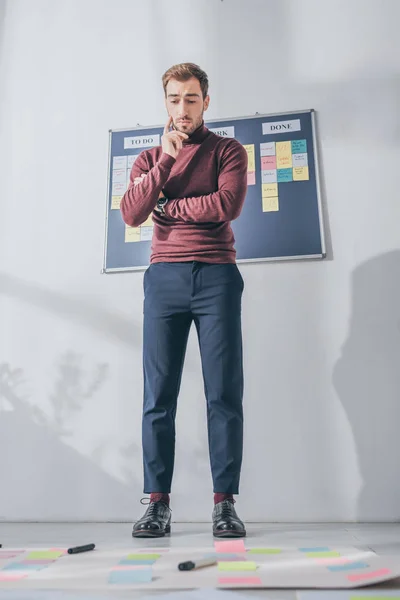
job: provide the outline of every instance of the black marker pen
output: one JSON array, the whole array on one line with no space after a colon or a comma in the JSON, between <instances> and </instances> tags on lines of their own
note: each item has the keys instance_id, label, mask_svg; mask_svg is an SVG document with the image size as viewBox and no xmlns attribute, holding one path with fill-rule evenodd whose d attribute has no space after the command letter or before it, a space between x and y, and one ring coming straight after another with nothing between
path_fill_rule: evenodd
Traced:
<instances>
[{"instance_id":1,"label":"black marker pen","mask_svg":"<svg viewBox=\"0 0 400 600\"><path fill-rule=\"evenodd\" d=\"M95 544L89 544L87 545L79 546L71 548L68 549L68 554L72 554L84 552L93 550L95 548Z\"/></svg>"}]
</instances>

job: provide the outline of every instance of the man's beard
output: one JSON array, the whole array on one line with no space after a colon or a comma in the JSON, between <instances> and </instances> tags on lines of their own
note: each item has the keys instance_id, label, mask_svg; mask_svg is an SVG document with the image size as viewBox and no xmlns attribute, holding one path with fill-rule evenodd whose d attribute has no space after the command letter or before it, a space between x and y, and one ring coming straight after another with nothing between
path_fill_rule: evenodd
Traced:
<instances>
[{"instance_id":1,"label":"man's beard","mask_svg":"<svg viewBox=\"0 0 400 600\"><path fill-rule=\"evenodd\" d=\"M191 122L189 126L183 127L178 124L177 127L174 123L174 128L178 131L185 133L188 135L190 135L196 130L199 128L203 121L203 113L200 118L195 122Z\"/></svg>"}]
</instances>

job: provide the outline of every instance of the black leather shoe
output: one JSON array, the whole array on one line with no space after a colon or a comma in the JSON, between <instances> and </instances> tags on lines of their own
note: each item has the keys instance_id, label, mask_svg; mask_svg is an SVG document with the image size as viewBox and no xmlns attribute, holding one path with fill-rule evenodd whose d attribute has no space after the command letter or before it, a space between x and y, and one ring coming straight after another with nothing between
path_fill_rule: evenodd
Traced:
<instances>
[{"instance_id":1,"label":"black leather shoe","mask_svg":"<svg viewBox=\"0 0 400 600\"><path fill-rule=\"evenodd\" d=\"M236 513L233 503L228 500L224 500L224 501L217 503L214 508L212 517L213 521L213 535L216 537L246 537L246 532L243 522L239 518Z\"/></svg>"},{"instance_id":2,"label":"black leather shoe","mask_svg":"<svg viewBox=\"0 0 400 600\"><path fill-rule=\"evenodd\" d=\"M168 505L161 501L151 502L148 507L143 517L134 524L132 534L133 537L163 537L165 534L170 533L171 511Z\"/></svg>"}]
</instances>

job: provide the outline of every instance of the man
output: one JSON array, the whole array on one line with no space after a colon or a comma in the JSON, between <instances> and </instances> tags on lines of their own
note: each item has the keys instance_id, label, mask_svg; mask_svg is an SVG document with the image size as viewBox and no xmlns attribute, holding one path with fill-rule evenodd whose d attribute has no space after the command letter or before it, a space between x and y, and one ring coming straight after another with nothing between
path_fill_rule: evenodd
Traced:
<instances>
[{"instance_id":1,"label":"man","mask_svg":"<svg viewBox=\"0 0 400 600\"><path fill-rule=\"evenodd\" d=\"M126 225L138 227L152 214L154 228L150 265L144 276L144 321L143 344L144 394L142 429L144 476L144 492L150 494L150 503L143 517L134 524L132 536L137 537L160 537L170 532L169 496L173 472L175 445L175 416L187 341L191 324L195 323L199 341L207 406L209 450L214 491L213 534L219 537L242 537L246 535L244 524L236 514L233 495L238 493L242 458L243 424L242 398L243 382L241 322L241 300L244 283L235 261L234 238L230 223L240 215L247 189L247 152L237 140L216 135L204 126L203 115L209 104L207 74L191 62L170 67L163 77L166 107L169 117L159 146L142 152L133 165L128 189L121 200L121 212Z\"/></svg>"}]
</instances>

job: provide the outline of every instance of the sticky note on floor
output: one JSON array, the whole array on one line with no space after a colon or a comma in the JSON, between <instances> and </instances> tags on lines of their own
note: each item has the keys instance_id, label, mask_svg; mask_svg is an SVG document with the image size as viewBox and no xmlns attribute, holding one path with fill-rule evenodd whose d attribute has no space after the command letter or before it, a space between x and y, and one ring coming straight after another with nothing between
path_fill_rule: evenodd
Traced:
<instances>
[{"instance_id":1,"label":"sticky note on floor","mask_svg":"<svg viewBox=\"0 0 400 600\"><path fill-rule=\"evenodd\" d=\"M11 563L3 567L4 572L5 571L12 570L20 570L24 571L31 570L39 570L43 568L45 568L46 565L27 562L17 562L15 563Z\"/></svg>"},{"instance_id":2,"label":"sticky note on floor","mask_svg":"<svg viewBox=\"0 0 400 600\"><path fill-rule=\"evenodd\" d=\"M309 557L314 557L318 558L327 557L339 557L340 553L336 551L319 551L315 552L308 552L305 554Z\"/></svg>"},{"instance_id":3,"label":"sticky note on floor","mask_svg":"<svg viewBox=\"0 0 400 600\"><path fill-rule=\"evenodd\" d=\"M331 548L327 547L303 547L298 549L300 550L298 551L303 552L309 553L312 552L329 552Z\"/></svg>"},{"instance_id":4,"label":"sticky note on floor","mask_svg":"<svg viewBox=\"0 0 400 600\"><path fill-rule=\"evenodd\" d=\"M152 568L146 569L135 569L119 570L111 571L108 581L111 584L121 584L138 583L142 583L151 582L152 578Z\"/></svg>"},{"instance_id":5,"label":"sticky note on floor","mask_svg":"<svg viewBox=\"0 0 400 600\"><path fill-rule=\"evenodd\" d=\"M277 554L281 553L281 549L275 548L253 548L246 551L250 554Z\"/></svg>"},{"instance_id":6,"label":"sticky note on floor","mask_svg":"<svg viewBox=\"0 0 400 600\"><path fill-rule=\"evenodd\" d=\"M218 569L221 571L232 571L257 570L257 564L252 561L222 561L218 563Z\"/></svg>"},{"instance_id":7,"label":"sticky note on floor","mask_svg":"<svg viewBox=\"0 0 400 600\"><path fill-rule=\"evenodd\" d=\"M155 563L157 561L154 559L145 559L141 560L131 559L124 559L119 562L119 565L128 565L126 566L133 565L151 565Z\"/></svg>"},{"instance_id":8,"label":"sticky note on floor","mask_svg":"<svg viewBox=\"0 0 400 600\"><path fill-rule=\"evenodd\" d=\"M214 544L217 553L242 553L244 554L246 551L243 540L232 540L228 541L215 541Z\"/></svg>"},{"instance_id":9,"label":"sticky note on floor","mask_svg":"<svg viewBox=\"0 0 400 600\"><path fill-rule=\"evenodd\" d=\"M64 552L60 551L32 551L27 555L26 559L56 559L64 555Z\"/></svg>"},{"instance_id":10,"label":"sticky note on floor","mask_svg":"<svg viewBox=\"0 0 400 600\"><path fill-rule=\"evenodd\" d=\"M161 557L161 555L157 553L133 553L128 555L124 558L127 560L156 560Z\"/></svg>"},{"instance_id":11,"label":"sticky note on floor","mask_svg":"<svg viewBox=\"0 0 400 600\"><path fill-rule=\"evenodd\" d=\"M348 564L336 565L331 565L327 567L330 571L334 572L341 571L346 571L360 569L369 568L368 564L364 562L349 562Z\"/></svg>"},{"instance_id":12,"label":"sticky note on floor","mask_svg":"<svg viewBox=\"0 0 400 600\"><path fill-rule=\"evenodd\" d=\"M28 573L24 572L25 573L16 573L10 572L6 573L4 572L0 572L0 581L15 581L20 580L26 577L27 577Z\"/></svg>"},{"instance_id":13,"label":"sticky note on floor","mask_svg":"<svg viewBox=\"0 0 400 600\"><path fill-rule=\"evenodd\" d=\"M237 585L249 587L247 586L253 586L262 585L261 579L257 577L221 577L217 580L219 585Z\"/></svg>"}]
</instances>

